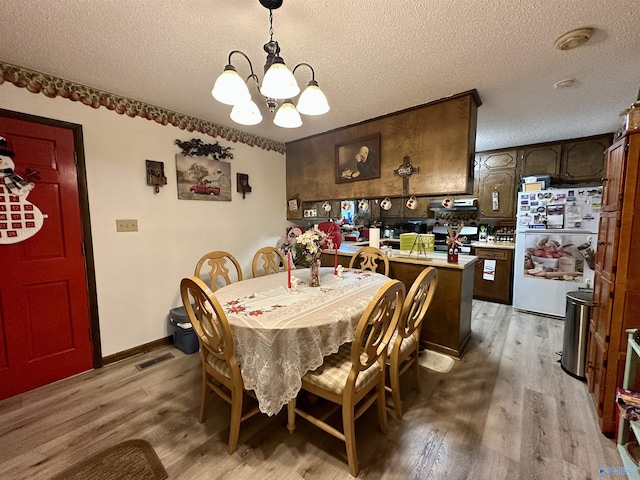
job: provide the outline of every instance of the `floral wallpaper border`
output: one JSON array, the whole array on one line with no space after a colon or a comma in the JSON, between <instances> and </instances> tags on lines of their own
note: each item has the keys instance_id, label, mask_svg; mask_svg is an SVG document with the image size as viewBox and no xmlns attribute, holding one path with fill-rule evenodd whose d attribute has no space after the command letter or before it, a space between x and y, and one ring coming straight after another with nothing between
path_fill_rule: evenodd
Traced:
<instances>
[{"instance_id":1,"label":"floral wallpaper border","mask_svg":"<svg viewBox=\"0 0 640 480\"><path fill-rule=\"evenodd\" d=\"M119 114L134 117L138 116L165 125L169 124L190 132L195 131L215 137L220 137L233 142L238 142L285 154L285 144L273 140L243 132L230 127L223 126L194 117L182 114L70 81L6 63L0 61L0 85L6 81L20 88L25 88L32 93L41 93L50 98L61 97L74 101L78 101L95 109L105 107Z\"/></svg>"}]
</instances>

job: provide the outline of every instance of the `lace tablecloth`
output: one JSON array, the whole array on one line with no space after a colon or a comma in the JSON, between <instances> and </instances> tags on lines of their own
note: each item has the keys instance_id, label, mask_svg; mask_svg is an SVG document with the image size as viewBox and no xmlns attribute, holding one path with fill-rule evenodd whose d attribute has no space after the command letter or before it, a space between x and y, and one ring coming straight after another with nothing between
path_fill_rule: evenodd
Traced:
<instances>
[{"instance_id":1,"label":"lace tablecloth","mask_svg":"<svg viewBox=\"0 0 640 480\"><path fill-rule=\"evenodd\" d=\"M381 274L353 269L344 269L342 281L333 276L333 267L322 267L320 271L320 287L309 287L310 269L294 269L291 274L300 279L298 294L289 293L286 272L246 280L228 285L216 291L215 295L225 309L234 337L235 355L240 365L245 388L255 392L261 411L268 415L275 415L292 398L296 396L301 387L301 378L305 373L322 365L324 356L337 352L340 345L352 341L357 323L365 309L380 288L389 278Z\"/></svg>"}]
</instances>

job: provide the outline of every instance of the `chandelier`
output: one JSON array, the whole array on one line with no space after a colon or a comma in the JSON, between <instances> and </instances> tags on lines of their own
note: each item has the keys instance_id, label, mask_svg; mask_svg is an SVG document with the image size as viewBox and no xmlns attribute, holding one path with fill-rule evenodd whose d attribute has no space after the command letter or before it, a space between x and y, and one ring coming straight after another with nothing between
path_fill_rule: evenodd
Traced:
<instances>
[{"instance_id":1,"label":"chandelier","mask_svg":"<svg viewBox=\"0 0 640 480\"><path fill-rule=\"evenodd\" d=\"M301 63L295 66L292 73L286 66L280 54L280 48L277 41L273 40L273 11L282 5L283 0L259 0L260 4L269 10L270 40L262 47L267 54L264 69L264 77L261 85L250 60L246 54L238 50L230 51L228 62L223 72L217 79L212 90L213 97L221 103L233 106L229 117L235 122L244 125L256 125L262 121L262 116L256 104L252 99L247 82L254 84L262 95L270 112L275 112L273 122L278 126L286 128L296 128L302 125L301 113L305 115L320 115L328 112L330 108L326 98L316 82L314 69L308 63ZM293 99L301 92L293 74L299 67L308 67L311 71L311 79L299 98L296 106L293 105ZM249 62L250 74L244 82L231 63L231 59L234 54L239 54Z\"/></svg>"}]
</instances>

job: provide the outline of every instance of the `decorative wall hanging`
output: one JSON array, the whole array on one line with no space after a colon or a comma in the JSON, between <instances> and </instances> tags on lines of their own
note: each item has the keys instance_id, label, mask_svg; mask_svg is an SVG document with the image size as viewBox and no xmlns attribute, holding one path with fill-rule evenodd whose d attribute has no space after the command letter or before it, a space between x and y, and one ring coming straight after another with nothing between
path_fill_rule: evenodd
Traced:
<instances>
[{"instance_id":1,"label":"decorative wall hanging","mask_svg":"<svg viewBox=\"0 0 640 480\"><path fill-rule=\"evenodd\" d=\"M299 197L299 194L295 193L292 197L288 199L287 203L287 207L289 212L296 212L300 209L301 205L301 201Z\"/></svg>"},{"instance_id":2,"label":"decorative wall hanging","mask_svg":"<svg viewBox=\"0 0 640 480\"><path fill-rule=\"evenodd\" d=\"M167 184L167 180L164 174L164 163L158 161L146 160L146 167L147 185L154 186L154 191L156 194L159 193L159 188L162 186Z\"/></svg>"},{"instance_id":3,"label":"decorative wall hanging","mask_svg":"<svg viewBox=\"0 0 640 480\"><path fill-rule=\"evenodd\" d=\"M178 199L195 200L224 201L231 201L231 164L227 162L223 162L206 157L200 156L186 156L178 154L176 157L176 164Z\"/></svg>"},{"instance_id":4,"label":"decorative wall hanging","mask_svg":"<svg viewBox=\"0 0 640 480\"><path fill-rule=\"evenodd\" d=\"M336 178L336 183L346 183L354 181L373 179L380 177L380 138L378 133L370 136L336 145L335 150Z\"/></svg>"},{"instance_id":5,"label":"decorative wall hanging","mask_svg":"<svg viewBox=\"0 0 640 480\"><path fill-rule=\"evenodd\" d=\"M207 144L196 138L194 138L188 141L181 141L177 138L174 143L181 148L181 154L185 156L211 156L214 160L233 159L233 153L231 153L232 147L221 147L218 141L213 144Z\"/></svg>"},{"instance_id":6,"label":"decorative wall hanging","mask_svg":"<svg viewBox=\"0 0 640 480\"><path fill-rule=\"evenodd\" d=\"M249 184L249 178L248 174L237 173L237 191L242 194L242 198L245 199L245 194L250 192L253 190Z\"/></svg>"},{"instance_id":7,"label":"decorative wall hanging","mask_svg":"<svg viewBox=\"0 0 640 480\"><path fill-rule=\"evenodd\" d=\"M28 195L35 185L15 172L14 153L8 146L7 139L0 135L0 244L12 244L20 242L32 237L42 228L44 216L38 208L26 200ZM37 178L38 171L29 171L27 176Z\"/></svg>"},{"instance_id":8,"label":"decorative wall hanging","mask_svg":"<svg viewBox=\"0 0 640 480\"><path fill-rule=\"evenodd\" d=\"M419 172L419 167L415 167L411 165L410 160L410 156L406 155L403 159L403 163L397 168L399 169L394 170L394 174L402 178L403 182L403 196L408 195L409 190L408 188L409 180L412 174Z\"/></svg>"}]
</instances>

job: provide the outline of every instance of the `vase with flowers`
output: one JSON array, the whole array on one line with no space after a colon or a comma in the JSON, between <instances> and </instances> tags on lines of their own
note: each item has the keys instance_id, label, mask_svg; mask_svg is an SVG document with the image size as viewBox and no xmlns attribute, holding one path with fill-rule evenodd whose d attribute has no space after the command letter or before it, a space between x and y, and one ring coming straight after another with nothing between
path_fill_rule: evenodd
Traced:
<instances>
[{"instance_id":1,"label":"vase with flowers","mask_svg":"<svg viewBox=\"0 0 640 480\"><path fill-rule=\"evenodd\" d=\"M311 270L310 286L315 287L319 286L319 269L322 250L327 244L327 236L325 232L313 228L306 231L302 234L296 237L293 246L297 263L310 268Z\"/></svg>"}]
</instances>

